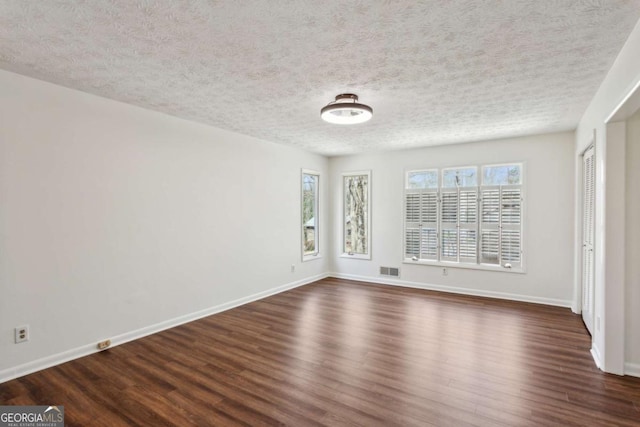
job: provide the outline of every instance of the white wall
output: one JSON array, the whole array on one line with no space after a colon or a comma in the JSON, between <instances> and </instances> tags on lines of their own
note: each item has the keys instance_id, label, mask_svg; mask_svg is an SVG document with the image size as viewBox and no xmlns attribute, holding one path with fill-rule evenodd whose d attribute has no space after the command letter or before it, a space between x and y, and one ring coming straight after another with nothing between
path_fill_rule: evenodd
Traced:
<instances>
[{"instance_id":1,"label":"white wall","mask_svg":"<svg viewBox=\"0 0 640 427\"><path fill-rule=\"evenodd\" d=\"M286 285L295 285L327 272L328 258L300 263L300 169L317 169L327 178L328 160L322 156L228 132L13 74L0 70L0 380L91 351L99 340L112 337L131 338L141 329L147 332L159 325L169 326L172 319L184 320L190 315ZM328 239L327 185L322 185L321 245ZM30 324L31 341L14 345L13 327Z\"/></svg>"},{"instance_id":2,"label":"white wall","mask_svg":"<svg viewBox=\"0 0 640 427\"><path fill-rule=\"evenodd\" d=\"M333 258L332 271L343 276L370 280L385 279L378 274L379 266L401 267L400 283L436 288L569 306L573 296L573 178L574 174L573 151L574 133L569 132L511 139L401 151L332 158L330 164L332 188L340 189L341 172L372 170L372 261L340 258L341 192L333 191L331 195L331 209L333 222L332 243L336 254ZM405 171L413 169L495 163L525 162L525 228L526 274L450 268L447 276L442 276L442 268L433 266L402 264L403 194Z\"/></svg>"},{"instance_id":3,"label":"white wall","mask_svg":"<svg viewBox=\"0 0 640 427\"><path fill-rule=\"evenodd\" d=\"M626 168L626 252L626 269L625 273L626 283L626 290L625 294L626 304L625 310L626 316L626 362L636 366L636 370L640 369L640 310L640 265L638 261L640 257L640 131L640 109L627 121Z\"/></svg>"},{"instance_id":4,"label":"white wall","mask_svg":"<svg viewBox=\"0 0 640 427\"><path fill-rule=\"evenodd\" d=\"M575 161L579 163L579 155L591 142L593 131L596 131L596 253L595 289L596 299L595 309L596 325L600 319L601 328L594 331L593 348L597 361L602 369L608 372L622 374L625 370L626 336L640 334L640 327L636 326L629 331L625 331L625 326L630 321L625 319L625 267L622 255L625 251L625 231L620 225L620 217L624 221L624 193L614 190L608 195L606 189L613 182L625 182L625 150L624 123L606 126L606 121L627 96L640 82L640 20L632 32L584 114L576 130ZM575 206L575 222L579 225L580 217L580 206ZM575 180L575 193L580 192L580 178L577 173ZM580 258L576 250L575 264L576 272L579 271ZM580 274L575 274L576 287L579 286ZM575 248L580 248L581 242L576 238ZM606 228L613 228L614 233L608 233ZM636 354L640 349L634 349L631 353ZM640 375L640 368L635 374Z\"/></svg>"}]
</instances>

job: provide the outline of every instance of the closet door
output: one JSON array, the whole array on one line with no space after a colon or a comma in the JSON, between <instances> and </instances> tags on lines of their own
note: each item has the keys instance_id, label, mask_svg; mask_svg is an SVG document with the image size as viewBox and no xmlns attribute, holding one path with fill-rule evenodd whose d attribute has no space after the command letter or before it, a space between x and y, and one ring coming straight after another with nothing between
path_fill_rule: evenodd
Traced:
<instances>
[{"instance_id":1,"label":"closet door","mask_svg":"<svg viewBox=\"0 0 640 427\"><path fill-rule=\"evenodd\" d=\"M594 147L592 146L586 150L583 156L583 182L582 207L583 217L582 238L583 242L582 251L582 293L583 297L582 306L582 315L584 323L591 334L593 334L594 304L594 236L595 214L595 166Z\"/></svg>"}]
</instances>

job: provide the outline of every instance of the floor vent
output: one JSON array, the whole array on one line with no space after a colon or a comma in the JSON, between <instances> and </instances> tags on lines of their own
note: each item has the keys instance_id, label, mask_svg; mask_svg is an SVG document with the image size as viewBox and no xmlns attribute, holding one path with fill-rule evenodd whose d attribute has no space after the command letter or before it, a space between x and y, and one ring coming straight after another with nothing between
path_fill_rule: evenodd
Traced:
<instances>
[{"instance_id":1,"label":"floor vent","mask_svg":"<svg viewBox=\"0 0 640 427\"><path fill-rule=\"evenodd\" d=\"M380 270L380 275L385 275L390 276L399 277L399 270L398 268L388 267L382 267L381 265Z\"/></svg>"}]
</instances>

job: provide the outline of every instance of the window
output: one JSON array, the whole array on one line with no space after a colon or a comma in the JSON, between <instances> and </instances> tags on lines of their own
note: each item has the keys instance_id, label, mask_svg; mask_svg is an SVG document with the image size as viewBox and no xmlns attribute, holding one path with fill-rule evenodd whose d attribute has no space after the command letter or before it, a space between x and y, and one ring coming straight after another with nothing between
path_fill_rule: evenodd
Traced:
<instances>
[{"instance_id":1,"label":"window","mask_svg":"<svg viewBox=\"0 0 640 427\"><path fill-rule=\"evenodd\" d=\"M407 188L438 188L438 170L434 168L434 170L416 171L409 172L407 175Z\"/></svg>"},{"instance_id":2,"label":"window","mask_svg":"<svg viewBox=\"0 0 640 427\"><path fill-rule=\"evenodd\" d=\"M302 170L301 197L302 201L301 205L302 247L302 260L305 261L317 258L319 255L319 222L318 218L319 206L319 180L320 176L318 172L306 170Z\"/></svg>"},{"instance_id":3,"label":"window","mask_svg":"<svg viewBox=\"0 0 640 427\"><path fill-rule=\"evenodd\" d=\"M495 166L487 166L483 167L483 185L496 185L517 184L521 184L521 169L520 165L497 165Z\"/></svg>"},{"instance_id":4,"label":"window","mask_svg":"<svg viewBox=\"0 0 640 427\"><path fill-rule=\"evenodd\" d=\"M508 164L445 168L440 171L441 180L439 184L437 169L407 172L405 199L404 257L406 262L449 265L453 263L469 267L512 269L522 271L522 201L522 164Z\"/></svg>"},{"instance_id":5,"label":"window","mask_svg":"<svg viewBox=\"0 0 640 427\"><path fill-rule=\"evenodd\" d=\"M371 259L370 252L370 202L370 188L371 184L370 180L371 174L369 170L364 172L343 173L343 239L342 256L346 257L364 259Z\"/></svg>"},{"instance_id":6,"label":"window","mask_svg":"<svg viewBox=\"0 0 640 427\"><path fill-rule=\"evenodd\" d=\"M464 168L453 168L443 169L442 176L443 174L442 187L447 188L469 187L473 186L477 186L477 167L466 167Z\"/></svg>"}]
</instances>

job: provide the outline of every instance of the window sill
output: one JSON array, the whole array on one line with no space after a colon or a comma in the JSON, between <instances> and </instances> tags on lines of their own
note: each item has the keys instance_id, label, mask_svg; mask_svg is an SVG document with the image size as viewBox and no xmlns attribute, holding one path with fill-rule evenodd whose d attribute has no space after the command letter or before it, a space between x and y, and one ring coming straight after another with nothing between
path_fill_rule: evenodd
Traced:
<instances>
[{"instance_id":1,"label":"window sill","mask_svg":"<svg viewBox=\"0 0 640 427\"><path fill-rule=\"evenodd\" d=\"M354 254L342 253L340 256L340 258L356 259L365 260L371 260L371 255L367 254Z\"/></svg>"},{"instance_id":2,"label":"window sill","mask_svg":"<svg viewBox=\"0 0 640 427\"><path fill-rule=\"evenodd\" d=\"M510 268L506 268L498 265L480 264L467 264L454 262L440 261L415 261L405 258L402 264L421 265L445 268L453 268L468 269L488 271L509 273L522 274L526 274L524 267Z\"/></svg>"},{"instance_id":3,"label":"window sill","mask_svg":"<svg viewBox=\"0 0 640 427\"><path fill-rule=\"evenodd\" d=\"M302 260L302 262L312 261L314 260L321 259L322 257L322 255L318 254L316 255L303 255Z\"/></svg>"},{"instance_id":4,"label":"window sill","mask_svg":"<svg viewBox=\"0 0 640 427\"><path fill-rule=\"evenodd\" d=\"M360 259L371 260L371 255L359 254L353 254L349 255L347 252L340 254L340 258L356 259Z\"/></svg>"}]
</instances>

